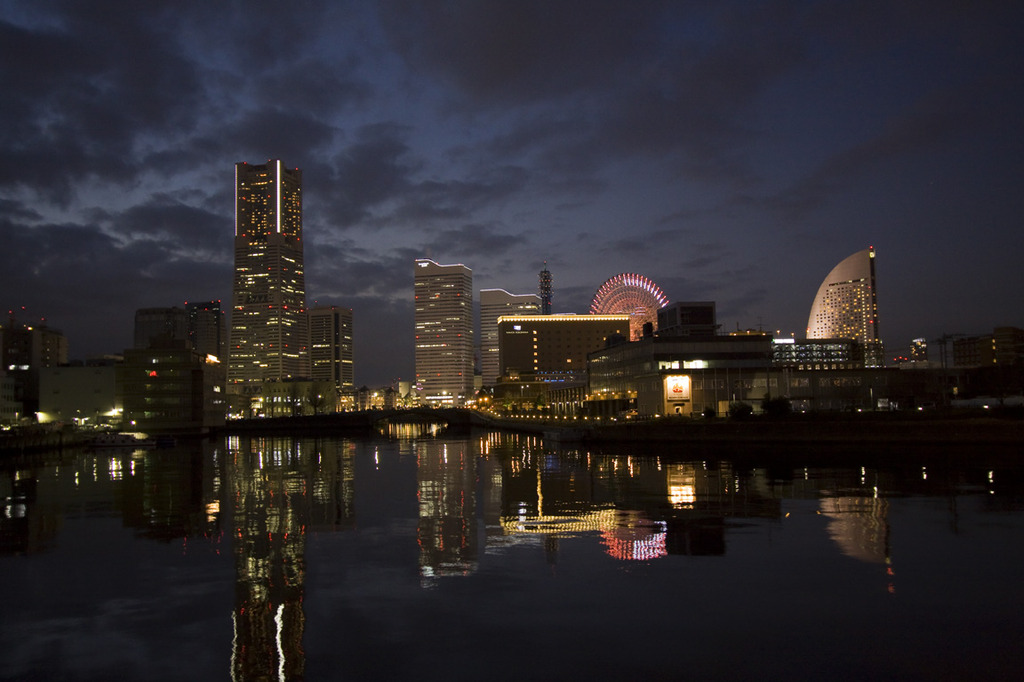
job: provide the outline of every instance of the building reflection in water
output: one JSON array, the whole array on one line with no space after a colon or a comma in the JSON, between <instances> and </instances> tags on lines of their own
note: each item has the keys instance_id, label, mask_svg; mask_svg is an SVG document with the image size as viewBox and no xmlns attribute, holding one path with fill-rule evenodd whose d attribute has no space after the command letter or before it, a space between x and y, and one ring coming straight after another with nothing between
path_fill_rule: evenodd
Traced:
<instances>
[{"instance_id":1,"label":"building reflection in water","mask_svg":"<svg viewBox=\"0 0 1024 682\"><path fill-rule=\"evenodd\" d=\"M657 456L603 455L571 450L551 451L537 437L491 434L482 446L493 453L501 453L503 462L501 520L504 533L514 536L542 535L551 561L557 561L558 538L597 533L607 554L622 560L649 560L673 554L694 555L719 555L725 553L725 529L727 518L780 518L781 500L766 494L768 485L737 474L728 462L704 463L665 462Z\"/></svg>"},{"instance_id":2,"label":"building reflection in water","mask_svg":"<svg viewBox=\"0 0 1024 682\"><path fill-rule=\"evenodd\" d=\"M894 571L891 555L890 543L889 502L884 498L873 496L840 496L821 498L820 512L829 519L827 533L843 554L865 562L883 564L888 581L887 590L891 593L895 592Z\"/></svg>"},{"instance_id":3,"label":"building reflection in water","mask_svg":"<svg viewBox=\"0 0 1024 682\"><path fill-rule=\"evenodd\" d=\"M475 571L478 563L478 541L476 535L476 502L477 458L469 453L469 443L465 441L449 442L419 439L414 445L417 467L417 497L419 514L417 538L420 550L419 568L426 587L432 579L445 576L465 576Z\"/></svg>"},{"instance_id":4,"label":"building reflection in water","mask_svg":"<svg viewBox=\"0 0 1024 682\"><path fill-rule=\"evenodd\" d=\"M354 447L349 441L319 441L284 438L229 438L226 462L226 477L231 487L232 524L236 569L236 601L233 615L234 631L231 665L234 680L267 679L270 673L279 679L302 679L305 662L302 642L305 624L303 605L306 569L305 556L307 533L313 528L328 530L348 528L353 524L353 465Z\"/></svg>"}]
</instances>

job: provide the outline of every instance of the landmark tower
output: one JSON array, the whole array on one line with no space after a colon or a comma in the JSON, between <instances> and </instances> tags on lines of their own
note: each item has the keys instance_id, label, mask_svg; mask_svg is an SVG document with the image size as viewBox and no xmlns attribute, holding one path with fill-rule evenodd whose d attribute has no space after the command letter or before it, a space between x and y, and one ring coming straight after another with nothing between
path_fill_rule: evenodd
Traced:
<instances>
[{"instance_id":1,"label":"landmark tower","mask_svg":"<svg viewBox=\"0 0 1024 682\"><path fill-rule=\"evenodd\" d=\"M228 374L228 383L249 383L308 376L308 322L306 316L302 232L301 170L285 168L280 160L274 159L260 165L237 163L235 167L235 212L234 269Z\"/></svg>"}]
</instances>

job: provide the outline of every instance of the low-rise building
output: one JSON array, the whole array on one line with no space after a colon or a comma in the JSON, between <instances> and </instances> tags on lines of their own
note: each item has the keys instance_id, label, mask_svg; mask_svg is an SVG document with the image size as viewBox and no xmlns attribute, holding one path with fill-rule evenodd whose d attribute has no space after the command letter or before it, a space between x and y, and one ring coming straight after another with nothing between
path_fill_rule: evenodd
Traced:
<instances>
[{"instance_id":1,"label":"low-rise building","mask_svg":"<svg viewBox=\"0 0 1024 682\"><path fill-rule=\"evenodd\" d=\"M629 338L630 315L583 315L560 314L556 315L504 315L498 318L499 350L499 375L507 377L514 372L525 381L551 384L574 384L585 383L587 379L587 355L613 342L623 342Z\"/></svg>"},{"instance_id":2,"label":"low-rise building","mask_svg":"<svg viewBox=\"0 0 1024 682\"><path fill-rule=\"evenodd\" d=\"M40 423L56 422L83 426L92 425L119 425L122 417L122 401L117 389L117 366L112 362L92 364L83 364L44 368L40 370L40 391L38 417Z\"/></svg>"},{"instance_id":3,"label":"low-rise building","mask_svg":"<svg viewBox=\"0 0 1024 682\"><path fill-rule=\"evenodd\" d=\"M771 367L771 337L757 335L751 336L664 337L644 337L637 341L604 348L589 355L588 412L600 415L613 415L633 410L642 415L700 413L708 407L716 410L732 401L750 399L759 378L764 382ZM760 398L770 388L763 382Z\"/></svg>"},{"instance_id":4,"label":"low-rise building","mask_svg":"<svg viewBox=\"0 0 1024 682\"><path fill-rule=\"evenodd\" d=\"M808 339L778 338L772 340L772 365L776 367L784 367L792 369L817 371L855 369L864 368L864 353L860 343L852 339Z\"/></svg>"},{"instance_id":5,"label":"low-rise building","mask_svg":"<svg viewBox=\"0 0 1024 682\"><path fill-rule=\"evenodd\" d=\"M225 392L226 374L224 366L214 356L202 356L180 340L142 349L125 349L124 361L117 369L117 384L123 407L123 428L154 433L189 431L200 432L224 423L227 405Z\"/></svg>"}]
</instances>

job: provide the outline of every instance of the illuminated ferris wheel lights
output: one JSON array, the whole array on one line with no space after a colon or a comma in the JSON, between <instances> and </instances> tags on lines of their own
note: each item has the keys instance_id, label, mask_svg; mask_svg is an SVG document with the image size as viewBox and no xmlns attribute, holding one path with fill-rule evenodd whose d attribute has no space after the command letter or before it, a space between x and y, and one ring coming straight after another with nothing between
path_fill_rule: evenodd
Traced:
<instances>
[{"instance_id":1,"label":"illuminated ferris wheel lights","mask_svg":"<svg viewBox=\"0 0 1024 682\"><path fill-rule=\"evenodd\" d=\"M630 337L634 340L640 338L645 323L656 323L658 309L668 305L669 299L654 282L644 276L633 273L622 273L607 280L598 290L592 302L591 314L627 314L631 315L630 328Z\"/></svg>"}]
</instances>

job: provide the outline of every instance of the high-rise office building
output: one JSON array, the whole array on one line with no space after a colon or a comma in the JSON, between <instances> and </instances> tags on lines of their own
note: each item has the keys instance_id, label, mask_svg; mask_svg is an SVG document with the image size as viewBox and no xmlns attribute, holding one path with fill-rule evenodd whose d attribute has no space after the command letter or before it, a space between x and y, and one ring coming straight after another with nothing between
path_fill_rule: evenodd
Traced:
<instances>
[{"instance_id":1,"label":"high-rise office building","mask_svg":"<svg viewBox=\"0 0 1024 682\"><path fill-rule=\"evenodd\" d=\"M242 162L235 165L235 261L229 348L228 383L243 383L308 376L308 320L306 315L302 233L301 170L285 168L280 160L270 160L265 164L253 165Z\"/></svg>"},{"instance_id":2,"label":"high-rise office building","mask_svg":"<svg viewBox=\"0 0 1024 682\"><path fill-rule=\"evenodd\" d=\"M879 335L877 296L875 278L875 252L872 246L846 258L833 268L821 284L812 304L808 320L807 339L847 338L857 340L863 348L865 367L878 367L884 365L883 345Z\"/></svg>"},{"instance_id":3,"label":"high-rise office building","mask_svg":"<svg viewBox=\"0 0 1024 682\"><path fill-rule=\"evenodd\" d=\"M533 294L516 295L501 289L485 289L480 291L480 332L481 338L480 363L483 386L489 386L495 383L500 373L499 367L498 316L506 315L537 314L540 310L542 298Z\"/></svg>"},{"instance_id":4,"label":"high-rise office building","mask_svg":"<svg viewBox=\"0 0 1024 682\"><path fill-rule=\"evenodd\" d=\"M416 380L423 397L431 404L461 404L472 395L474 367L472 270L463 264L441 265L429 259L416 259L414 267L415 310L415 368Z\"/></svg>"},{"instance_id":5,"label":"high-rise office building","mask_svg":"<svg viewBox=\"0 0 1024 682\"><path fill-rule=\"evenodd\" d=\"M199 302L186 302L186 309L188 317L188 338L193 348L201 355L212 355L224 361L225 339L225 320L220 300Z\"/></svg>"},{"instance_id":6,"label":"high-rise office building","mask_svg":"<svg viewBox=\"0 0 1024 682\"><path fill-rule=\"evenodd\" d=\"M353 343L353 314L351 309L334 306L323 306L310 309L308 314L310 334L310 378L319 381L330 381L340 388L352 388L354 384Z\"/></svg>"},{"instance_id":7,"label":"high-rise office building","mask_svg":"<svg viewBox=\"0 0 1024 682\"><path fill-rule=\"evenodd\" d=\"M144 308L136 310L134 326L134 349L149 349L153 343L165 343L169 341L188 341L188 318L184 309L176 307L164 307L160 308Z\"/></svg>"}]
</instances>

